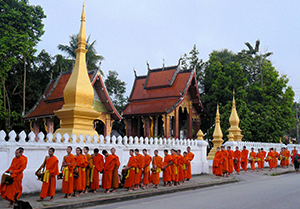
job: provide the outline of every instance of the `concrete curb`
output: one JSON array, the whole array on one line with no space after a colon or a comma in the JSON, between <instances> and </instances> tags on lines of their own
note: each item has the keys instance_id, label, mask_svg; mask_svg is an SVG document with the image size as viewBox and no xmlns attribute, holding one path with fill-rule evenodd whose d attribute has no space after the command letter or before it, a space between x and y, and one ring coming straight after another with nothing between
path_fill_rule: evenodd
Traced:
<instances>
[{"instance_id":1,"label":"concrete curb","mask_svg":"<svg viewBox=\"0 0 300 209\"><path fill-rule=\"evenodd\" d=\"M160 191L150 192L139 194L135 194L117 197L107 198L103 198L99 199L80 202L75 203L58 205L52 206L46 206L41 208L46 209L70 209L88 207L100 205L113 203L118 202L128 201L137 199L155 196L173 193L191 190L194 190L204 188L226 184L239 182L239 180L237 179L228 180L228 181L205 184L201 184L193 186L179 187L175 188L172 190L167 189L167 190Z\"/></svg>"}]
</instances>

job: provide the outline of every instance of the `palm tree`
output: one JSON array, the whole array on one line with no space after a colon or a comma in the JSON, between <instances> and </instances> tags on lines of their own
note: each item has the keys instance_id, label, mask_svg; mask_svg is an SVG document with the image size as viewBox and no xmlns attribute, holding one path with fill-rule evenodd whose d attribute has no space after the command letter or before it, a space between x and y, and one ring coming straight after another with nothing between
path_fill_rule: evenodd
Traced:
<instances>
[{"instance_id":1,"label":"palm tree","mask_svg":"<svg viewBox=\"0 0 300 209\"><path fill-rule=\"evenodd\" d=\"M104 58L102 55L97 55L97 52L94 46L96 44L96 40L94 40L91 44L90 41L90 36L92 35L89 35L86 42L87 43L86 48L88 50L86 54L87 69L90 70L95 70L99 68L100 68L101 61L105 59ZM75 34L71 36L70 37L69 45L64 45L60 44L58 45L58 49L66 53L68 57L75 61L76 57L76 51L75 51L78 47L77 42L78 44L78 33L76 36ZM99 69L101 74L104 75L101 69Z\"/></svg>"}]
</instances>

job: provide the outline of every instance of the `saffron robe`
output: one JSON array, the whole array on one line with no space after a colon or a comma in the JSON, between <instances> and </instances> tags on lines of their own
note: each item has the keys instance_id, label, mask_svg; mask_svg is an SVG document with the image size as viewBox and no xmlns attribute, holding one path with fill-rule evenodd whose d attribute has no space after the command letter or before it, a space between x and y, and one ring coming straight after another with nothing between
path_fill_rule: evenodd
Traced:
<instances>
[{"instance_id":1,"label":"saffron robe","mask_svg":"<svg viewBox=\"0 0 300 209\"><path fill-rule=\"evenodd\" d=\"M233 165L234 163L233 162L234 152L231 150L226 151L228 152L228 172L230 175L233 171Z\"/></svg>"},{"instance_id":2,"label":"saffron robe","mask_svg":"<svg viewBox=\"0 0 300 209\"><path fill-rule=\"evenodd\" d=\"M223 172L223 168L222 165L224 160L223 153L222 151L217 151L215 154L215 156L213 160L213 166L212 171L213 169L213 174L217 176L222 176Z\"/></svg>"},{"instance_id":3,"label":"saffron robe","mask_svg":"<svg viewBox=\"0 0 300 209\"><path fill-rule=\"evenodd\" d=\"M139 154L136 156L136 160L137 164L136 168L135 181L134 179L135 184L140 184L142 181L142 170L144 166L144 159L143 155Z\"/></svg>"},{"instance_id":4,"label":"saffron robe","mask_svg":"<svg viewBox=\"0 0 300 209\"><path fill-rule=\"evenodd\" d=\"M127 166L127 167L131 167L128 171L128 173L125 179L124 187L126 188L130 188L136 184L138 183L135 183L135 170L137 166L137 160L135 156L131 156L129 159Z\"/></svg>"},{"instance_id":5,"label":"saffron robe","mask_svg":"<svg viewBox=\"0 0 300 209\"><path fill-rule=\"evenodd\" d=\"M165 182L172 181L172 177L173 173L172 172L171 165L166 168L165 169L163 172L163 182ZM163 164L163 168L169 164L172 160L172 156L168 154L166 155L165 155Z\"/></svg>"},{"instance_id":6,"label":"saffron robe","mask_svg":"<svg viewBox=\"0 0 300 209\"><path fill-rule=\"evenodd\" d=\"M177 157L178 167L177 165L178 169L178 173L179 181L183 181L184 180L183 165L184 164L183 161L183 157L184 156L180 155Z\"/></svg>"},{"instance_id":7,"label":"saffron robe","mask_svg":"<svg viewBox=\"0 0 300 209\"><path fill-rule=\"evenodd\" d=\"M56 185L56 177L59 173L58 160L56 156L51 156L53 157L48 157L46 160L46 166L43 181L42 187L40 195L41 198L45 198L48 196L52 197L55 195Z\"/></svg>"},{"instance_id":8,"label":"saffron robe","mask_svg":"<svg viewBox=\"0 0 300 209\"><path fill-rule=\"evenodd\" d=\"M153 168L157 169L156 170L154 173L153 170L151 176L152 184L154 185L158 185L159 183L160 173L163 166L162 159L163 161L162 157L158 156L154 156L153 159L152 164L153 162Z\"/></svg>"},{"instance_id":9,"label":"saffron robe","mask_svg":"<svg viewBox=\"0 0 300 209\"><path fill-rule=\"evenodd\" d=\"M241 166L244 171L247 171L248 157L248 155L249 151L245 149L245 150L243 149L241 153Z\"/></svg>"},{"instance_id":10,"label":"saffron robe","mask_svg":"<svg viewBox=\"0 0 300 209\"><path fill-rule=\"evenodd\" d=\"M266 161L267 160L268 161L270 169L274 168L275 158L275 154L271 151L272 152L268 152L267 157Z\"/></svg>"},{"instance_id":11,"label":"saffron robe","mask_svg":"<svg viewBox=\"0 0 300 209\"><path fill-rule=\"evenodd\" d=\"M191 168L191 162L194 158L194 154L192 152L188 152L190 153L186 153L188 154L186 155L188 158L190 162L190 166L187 167L187 179L191 179L192 175Z\"/></svg>"},{"instance_id":12,"label":"saffron robe","mask_svg":"<svg viewBox=\"0 0 300 209\"><path fill-rule=\"evenodd\" d=\"M112 187L113 189L117 189L119 186L119 177L118 170L120 166L120 164L119 157L115 154L113 155L115 162L115 166L113 170L112 183Z\"/></svg>"},{"instance_id":13,"label":"saffron robe","mask_svg":"<svg viewBox=\"0 0 300 209\"><path fill-rule=\"evenodd\" d=\"M108 155L108 157L105 157L104 170L104 172L102 178L102 188L105 189L110 189L112 184L112 178L113 170L115 166L114 156L112 155Z\"/></svg>"},{"instance_id":14,"label":"saffron robe","mask_svg":"<svg viewBox=\"0 0 300 209\"><path fill-rule=\"evenodd\" d=\"M85 169L87 165L88 164L87 159L85 155L79 154L81 155L76 156L76 165L78 168L78 178L74 180L73 190L74 189L76 191L84 191L86 186L85 187L86 179L86 174Z\"/></svg>"},{"instance_id":15,"label":"saffron robe","mask_svg":"<svg viewBox=\"0 0 300 209\"><path fill-rule=\"evenodd\" d=\"M234 159L238 159L238 163L236 164L234 164L234 168L236 172L240 172L241 162L241 151L237 150L235 151L234 152L234 156L233 154Z\"/></svg>"},{"instance_id":16,"label":"saffron robe","mask_svg":"<svg viewBox=\"0 0 300 209\"><path fill-rule=\"evenodd\" d=\"M262 162L262 170L264 167L265 158L267 153L267 152L263 150L264 151L261 151L263 155Z\"/></svg>"},{"instance_id":17,"label":"saffron robe","mask_svg":"<svg viewBox=\"0 0 300 209\"><path fill-rule=\"evenodd\" d=\"M264 157L262 152L257 153L257 157L256 155L257 159L258 169L259 169L263 168L262 163L262 161Z\"/></svg>"},{"instance_id":18,"label":"saffron robe","mask_svg":"<svg viewBox=\"0 0 300 209\"><path fill-rule=\"evenodd\" d=\"M86 154L86 156L88 164L86 168L86 187L89 187L90 186L91 178L91 171L93 167L93 159L91 155L90 154Z\"/></svg>"},{"instance_id":19,"label":"saffron robe","mask_svg":"<svg viewBox=\"0 0 300 209\"><path fill-rule=\"evenodd\" d=\"M19 158L15 157L14 157L10 166L5 172L7 173L10 171L12 171L11 177L12 177L14 181L13 182L11 185L8 185L1 183L0 188L1 197L6 200L9 201L14 201L14 197L16 193L19 193L17 197L17 201L19 199L22 193L22 186L23 172L25 169L27 165L27 157L26 157L23 155L22 154Z\"/></svg>"},{"instance_id":20,"label":"saffron robe","mask_svg":"<svg viewBox=\"0 0 300 209\"><path fill-rule=\"evenodd\" d=\"M146 185L150 183L151 181L150 171L151 157L150 155L146 155L145 157L144 155L144 165L145 169L144 167L143 183Z\"/></svg>"},{"instance_id":21,"label":"saffron robe","mask_svg":"<svg viewBox=\"0 0 300 209\"><path fill-rule=\"evenodd\" d=\"M175 155L171 155L173 164L171 165L170 166L172 170L172 181L177 182L179 181L178 170L178 168L177 155L173 154Z\"/></svg>"},{"instance_id":22,"label":"saffron robe","mask_svg":"<svg viewBox=\"0 0 300 209\"><path fill-rule=\"evenodd\" d=\"M277 151L275 152L274 150L275 160L274 165L275 167L273 168L277 168L278 164L279 153Z\"/></svg>"},{"instance_id":23,"label":"saffron robe","mask_svg":"<svg viewBox=\"0 0 300 209\"><path fill-rule=\"evenodd\" d=\"M283 153L285 152L281 151L280 154L280 164L283 168L284 166L284 159L283 161L284 154Z\"/></svg>"},{"instance_id":24,"label":"saffron robe","mask_svg":"<svg viewBox=\"0 0 300 209\"><path fill-rule=\"evenodd\" d=\"M284 152L285 160L285 166L288 166L290 163L289 158L290 160L291 155L289 150L287 150Z\"/></svg>"},{"instance_id":25,"label":"saffron robe","mask_svg":"<svg viewBox=\"0 0 300 209\"><path fill-rule=\"evenodd\" d=\"M63 172L62 190L63 193L65 194L69 194L73 193L74 178L73 177L73 171L76 165L75 156L72 154L68 155L70 156L65 156L64 158L66 163L71 163L68 166L64 167Z\"/></svg>"},{"instance_id":26,"label":"saffron robe","mask_svg":"<svg viewBox=\"0 0 300 209\"><path fill-rule=\"evenodd\" d=\"M191 165L188 157L186 155L183 159L184 164L183 169L184 174L184 178L187 179L188 175L187 173L188 169L188 167L192 166Z\"/></svg>"},{"instance_id":27,"label":"saffron robe","mask_svg":"<svg viewBox=\"0 0 300 209\"><path fill-rule=\"evenodd\" d=\"M227 173L228 171L228 154L227 150L223 150L221 151L222 153L223 158L222 165L222 169L223 173Z\"/></svg>"},{"instance_id":28,"label":"saffron robe","mask_svg":"<svg viewBox=\"0 0 300 209\"><path fill-rule=\"evenodd\" d=\"M253 170L255 170L255 165L256 155L256 151L255 153L254 151L250 153L250 159L252 159L251 168Z\"/></svg>"},{"instance_id":29,"label":"saffron robe","mask_svg":"<svg viewBox=\"0 0 300 209\"><path fill-rule=\"evenodd\" d=\"M100 154L96 155L98 156L94 155L93 158L93 165L91 173L92 173L91 180L90 189L93 190L99 189L99 172L102 172L104 168L104 163L103 156Z\"/></svg>"}]
</instances>

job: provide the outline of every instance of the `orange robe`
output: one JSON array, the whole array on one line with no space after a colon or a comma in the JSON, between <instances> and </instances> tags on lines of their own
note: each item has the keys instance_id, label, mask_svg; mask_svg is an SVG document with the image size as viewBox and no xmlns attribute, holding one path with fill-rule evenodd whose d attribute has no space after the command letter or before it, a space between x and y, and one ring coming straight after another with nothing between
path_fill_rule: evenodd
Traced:
<instances>
[{"instance_id":1,"label":"orange robe","mask_svg":"<svg viewBox=\"0 0 300 209\"><path fill-rule=\"evenodd\" d=\"M247 150L242 150L241 155L241 166L244 171L247 171L248 157L248 155L249 151Z\"/></svg>"},{"instance_id":2,"label":"orange robe","mask_svg":"<svg viewBox=\"0 0 300 209\"><path fill-rule=\"evenodd\" d=\"M223 173L227 173L228 171L228 154L227 150L223 150L221 151L222 153L223 159L222 163L222 167Z\"/></svg>"},{"instance_id":3,"label":"orange robe","mask_svg":"<svg viewBox=\"0 0 300 209\"><path fill-rule=\"evenodd\" d=\"M155 157L154 155L153 160L153 168L156 168L156 171L154 172L152 172L151 176L152 184L154 185L158 185L159 183L160 174L162 166L162 157L159 156Z\"/></svg>"},{"instance_id":4,"label":"orange robe","mask_svg":"<svg viewBox=\"0 0 300 209\"><path fill-rule=\"evenodd\" d=\"M263 170L264 166L265 159L267 152L265 151L261 151L263 156L262 161L262 168Z\"/></svg>"},{"instance_id":5,"label":"orange robe","mask_svg":"<svg viewBox=\"0 0 300 209\"><path fill-rule=\"evenodd\" d=\"M187 179L188 173L187 175L188 167L190 167L190 162L188 157L186 155L184 158L183 156L183 161L184 165L183 168L184 178Z\"/></svg>"},{"instance_id":6,"label":"orange robe","mask_svg":"<svg viewBox=\"0 0 300 209\"><path fill-rule=\"evenodd\" d=\"M187 167L187 179L191 179L192 175L191 168L191 162L190 164L190 166ZM186 153L188 154L186 155L188 158L190 162L195 158L194 157L194 154L192 152L188 152L190 153Z\"/></svg>"},{"instance_id":7,"label":"orange robe","mask_svg":"<svg viewBox=\"0 0 300 209\"><path fill-rule=\"evenodd\" d=\"M267 159L267 160L269 164L270 169L274 168L275 156L275 154L271 151L272 152L268 152Z\"/></svg>"},{"instance_id":8,"label":"orange robe","mask_svg":"<svg viewBox=\"0 0 300 209\"><path fill-rule=\"evenodd\" d=\"M112 184L112 180L113 170L115 166L114 156L112 155L108 155L108 157L105 157L104 170L104 172L102 178L102 188L105 189L110 189Z\"/></svg>"},{"instance_id":9,"label":"orange robe","mask_svg":"<svg viewBox=\"0 0 300 209\"><path fill-rule=\"evenodd\" d=\"M104 168L104 163L103 156L100 154L99 153L96 157L94 154L93 159L93 165L91 173L92 173L91 180L90 189L93 190L99 189L99 172L102 172Z\"/></svg>"},{"instance_id":10,"label":"orange robe","mask_svg":"<svg viewBox=\"0 0 300 209\"><path fill-rule=\"evenodd\" d=\"M120 166L120 163L119 158L115 153L113 156L115 160L115 166L113 170L112 183L112 187L113 189L117 189L119 186L119 177L118 170Z\"/></svg>"},{"instance_id":11,"label":"orange robe","mask_svg":"<svg viewBox=\"0 0 300 209\"><path fill-rule=\"evenodd\" d=\"M224 160L223 153L222 151L217 151L215 154L215 156L213 160L213 166L212 171L213 169L213 174L217 176L222 176L223 172L222 164Z\"/></svg>"},{"instance_id":12,"label":"orange robe","mask_svg":"<svg viewBox=\"0 0 300 209\"><path fill-rule=\"evenodd\" d=\"M178 164L177 159L177 155L171 155L172 158L172 162L175 164L170 165L170 166L172 170L172 180L176 182L178 182L179 178L178 173L178 166L177 166Z\"/></svg>"},{"instance_id":13,"label":"orange robe","mask_svg":"<svg viewBox=\"0 0 300 209\"><path fill-rule=\"evenodd\" d=\"M142 181L142 170L144 166L144 159L143 155L139 154L136 156L137 164L136 170L135 181L134 179L135 184L140 184Z\"/></svg>"},{"instance_id":14,"label":"orange robe","mask_svg":"<svg viewBox=\"0 0 300 209\"><path fill-rule=\"evenodd\" d=\"M177 157L178 167L178 171L179 181L183 181L184 179L183 164L184 164L183 161L183 157L184 156L180 155Z\"/></svg>"},{"instance_id":15,"label":"orange robe","mask_svg":"<svg viewBox=\"0 0 300 209\"><path fill-rule=\"evenodd\" d=\"M264 157L262 152L257 153L257 157L256 155L257 159L258 169L259 169L263 168L262 163L262 161Z\"/></svg>"},{"instance_id":16,"label":"orange robe","mask_svg":"<svg viewBox=\"0 0 300 209\"><path fill-rule=\"evenodd\" d=\"M14 201L14 197L16 193L19 193L17 197L17 201L19 199L22 193L22 186L23 172L25 169L27 165L27 157L26 157L23 155L22 154L19 158L15 157L13 159L10 167L5 171L6 173L10 171L12 171L11 178L12 176L14 180L12 184L10 185L8 185L1 183L0 188L1 197L6 200L10 201Z\"/></svg>"},{"instance_id":17,"label":"orange robe","mask_svg":"<svg viewBox=\"0 0 300 209\"><path fill-rule=\"evenodd\" d=\"M69 194L73 193L73 183L74 185L73 171L76 165L75 156L72 154L68 155L70 156L65 156L65 158L64 158L66 163L71 163L68 166L64 167L63 172L62 192L65 194Z\"/></svg>"},{"instance_id":18,"label":"orange robe","mask_svg":"<svg viewBox=\"0 0 300 209\"><path fill-rule=\"evenodd\" d=\"M126 188L130 188L136 184L135 181L135 170L137 166L137 160L135 156L131 156L128 162L127 166L130 167L131 167L128 171L128 173L125 179L125 182L124 187Z\"/></svg>"},{"instance_id":19,"label":"orange robe","mask_svg":"<svg viewBox=\"0 0 300 209\"><path fill-rule=\"evenodd\" d=\"M44 175L42 187L40 195L41 198L45 198L48 196L52 197L55 195L56 185L56 177L59 173L58 162L58 160L56 156L52 156L52 157L47 159L46 162L46 167Z\"/></svg>"},{"instance_id":20,"label":"orange robe","mask_svg":"<svg viewBox=\"0 0 300 209\"><path fill-rule=\"evenodd\" d=\"M234 153L232 150L227 151L228 153L228 172L230 175L233 171L233 163L234 165L233 161Z\"/></svg>"},{"instance_id":21,"label":"orange robe","mask_svg":"<svg viewBox=\"0 0 300 209\"><path fill-rule=\"evenodd\" d=\"M173 181L172 180L172 172L171 165L167 167L163 172L163 182ZM167 166L170 162L171 160L172 162L172 156L170 155L165 155L163 165L163 167Z\"/></svg>"},{"instance_id":22,"label":"orange robe","mask_svg":"<svg viewBox=\"0 0 300 209\"><path fill-rule=\"evenodd\" d=\"M85 184L86 182L86 174L85 169L88 163L87 160L86 156L81 154L81 155L76 156L76 165L78 168L78 178L74 180L73 190L74 189L76 191L84 191L86 186Z\"/></svg>"},{"instance_id":23,"label":"orange robe","mask_svg":"<svg viewBox=\"0 0 300 209\"><path fill-rule=\"evenodd\" d=\"M86 156L88 164L86 168L86 186L88 187L90 186L91 178L91 172L93 165L93 159L90 154L87 154Z\"/></svg>"},{"instance_id":24,"label":"orange robe","mask_svg":"<svg viewBox=\"0 0 300 209\"><path fill-rule=\"evenodd\" d=\"M255 166L256 152L255 153L254 151L250 153L250 159L252 159L251 168L253 170L255 170Z\"/></svg>"},{"instance_id":25,"label":"orange robe","mask_svg":"<svg viewBox=\"0 0 300 209\"><path fill-rule=\"evenodd\" d=\"M147 165L148 165L144 170L143 183L145 184L149 184L151 182L150 171L151 157L150 155L146 155L145 157L144 155L144 166Z\"/></svg>"},{"instance_id":26,"label":"orange robe","mask_svg":"<svg viewBox=\"0 0 300 209\"><path fill-rule=\"evenodd\" d=\"M283 168L284 166L284 162L283 158L284 154L283 153L285 152L281 151L280 154L280 164Z\"/></svg>"},{"instance_id":27,"label":"orange robe","mask_svg":"<svg viewBox=\"0 0 300 209\"><path fill-rule=\"evenodd\" d=\"M238 151L234 151L234 156L233 154L234 159L238 159L238 163L235 165L234 163L234 168L236 172L240 172L241 162L241 151L237 150Z\"/></svg>"},{"instance_id":28,"label":"orange robe","mask_svg":"<svg viewBox=\"0 0 300 209\"><path fill-rule=\"evenodd\" d=\"M278 152L274 152L275 157L274 168L277 168L278 164L279 153Z\"/></svg>"},{"instance_id":29,"label":"orange robe","mask_svg":"<svg viewBox=\"0 0 300 209\"><path fill-rule=\"evenodd\" d=\"M284 152L285 160L285 166L288 166L290 164L289 160L291 156L290 152L291 151L287 150Z\"/></svg>"}]
</instances>

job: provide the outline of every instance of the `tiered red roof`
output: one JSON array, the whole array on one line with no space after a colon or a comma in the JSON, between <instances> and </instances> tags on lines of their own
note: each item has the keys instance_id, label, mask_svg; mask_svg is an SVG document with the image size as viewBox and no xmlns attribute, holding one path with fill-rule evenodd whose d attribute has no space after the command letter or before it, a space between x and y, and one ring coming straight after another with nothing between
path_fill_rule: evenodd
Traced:
<instances>
[{"instance_id":1,"label":"tiered red roof","mask_svg":"<svg viewBox=\"0 0 300 209\"><path fill-rule=\"evenodd\" d=\"M64 104L63 92L66 85L71 75L71 71L62 73L56 80L51 80L46 88L45 92L39 100L35 105L25 117L25 119L32 119L49 117L53 117L55 116L54 112L62 108ZM94 86L95 90L107 111L112 114L112 118L115 120L119 120L122 118L118 112L115 108L111 101L101 77L97 71L89 71L88 73L92 84Z\"/></svg>"},{"instance_id":2,"label":"tiered red roof","mask_svg":"<svg viewBox=\"0 0 300 209\"><path fill-rule=\"evenodd\" d=\"M183 101L184 97L189 90L193 98L193 101L196 101L197 105L196 109L200 112L204 110L200 100L200 96L198 91L195 71L191 69L189 70L181 70L177 64L177 66L167 67L152 70L148 68L148 74L145 76L136 76L129 100L129 103L123 112L123 116L145 115L149 115L164 114L169 113L175 108Z\"/></svg>"}]
</instances>

